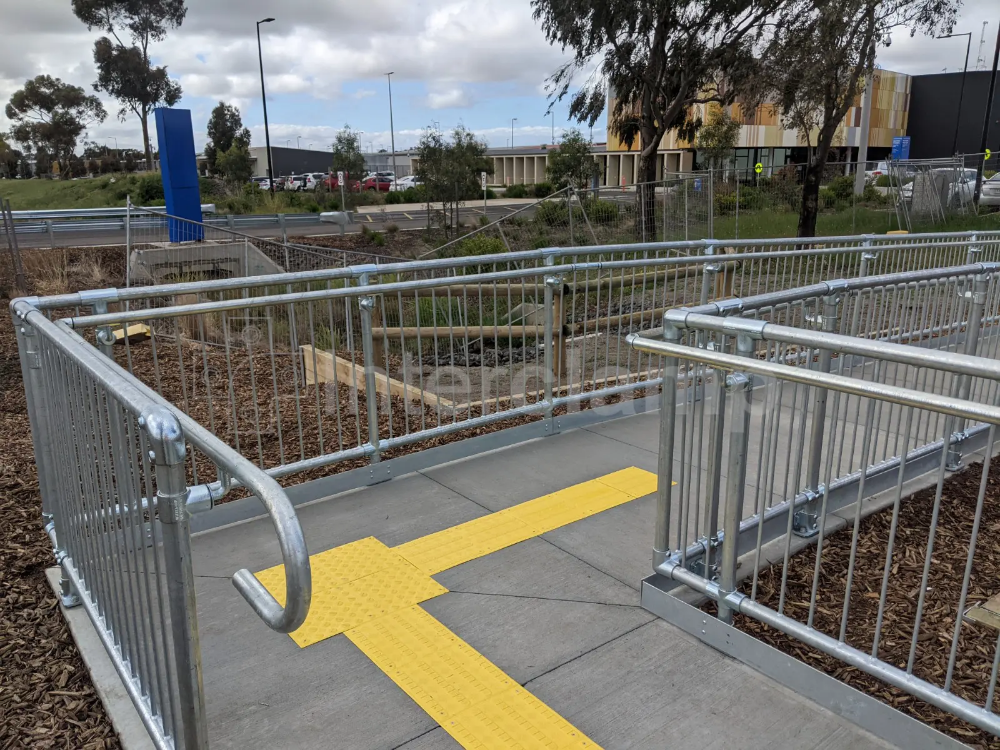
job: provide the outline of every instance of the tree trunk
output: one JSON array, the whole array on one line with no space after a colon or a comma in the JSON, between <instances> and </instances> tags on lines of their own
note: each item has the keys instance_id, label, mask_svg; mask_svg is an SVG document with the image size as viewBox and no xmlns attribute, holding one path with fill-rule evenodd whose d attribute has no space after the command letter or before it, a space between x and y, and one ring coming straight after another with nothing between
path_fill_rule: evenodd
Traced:
<instances>
[{"instance_id":1,"label":"tree trunk","mask_svg":"<svg viewBox=\"0 0 1000 750\"><path fill-rule=\"evenodd\" d=\"M154 171L153 166L152 155L149 138L148 121L148 114L144 109L140 115L146 162L146 171Z\"/></svg>"},{"instance_id":2,"label":"tree trunk","mask_svg":"<svg viewBox=\"0 0 1000 750\"><path fill-rule=\"evenodd\" d=\"M801 206L798 227L798 237L815 237L818 214L818 199L821 181L829 155L835 129L831 129L829 133L821 132L815 149L807 167L804 177Z\"/></svg>"},{"instance_id":3,"label":"tree trunk","mask_svg":"<svg viewBox=\"0 0 1000 750\"><path fill-rule=\"evenodd\" d=\"M637 239L644 242L652 242L657 240L656 202L657 164L657 149L655 145L649 152L644 148L640 158L639 169L639 182L637 189L638 220L636 225ZM652 137L658 146L660 138L654 133ZM644 137L644 143L650 143Z\"/></svg>"}]
</instances>

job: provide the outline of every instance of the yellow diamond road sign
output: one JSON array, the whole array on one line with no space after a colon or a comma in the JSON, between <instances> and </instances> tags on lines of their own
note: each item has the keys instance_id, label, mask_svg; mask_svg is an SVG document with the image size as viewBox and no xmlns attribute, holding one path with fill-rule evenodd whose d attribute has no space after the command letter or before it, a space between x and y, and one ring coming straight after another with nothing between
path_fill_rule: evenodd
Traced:
<instances>
[{"instance_id":1,"label":"yellow diamond road sign","mask_svg":"<svg viewBox=\"0 0 1000 750\"><path fill-rule=\"evenodd\" d=\"M991 158L991 151L990 149L986 149L985 154L985 159L988 160Z\"/></svg>"}]
</instances>

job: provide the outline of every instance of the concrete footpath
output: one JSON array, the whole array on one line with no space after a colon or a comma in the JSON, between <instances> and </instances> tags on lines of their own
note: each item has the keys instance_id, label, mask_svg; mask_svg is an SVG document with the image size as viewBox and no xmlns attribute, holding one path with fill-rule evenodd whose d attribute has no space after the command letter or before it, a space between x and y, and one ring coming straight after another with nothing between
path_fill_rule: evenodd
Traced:
<instances>
[{"instance_id":1,"label":"concrete footpath","mask_svg":"<svg viewBox=\"0 0 1000 750\"><path fill-rule=\"evenodd\" d=\"M281 563L270 521L261 519L199 534L193 544L211 747L351 748L556 747L651 748L882 748L884 742L659 620L639 606L639 583L650 571L658 415L650 412L468 458L298 508L312 558L316 592L308 637L275 634L256 618L228 579L240 567L259 572ZM375 571L350 574L350 554L365 549L364 561L384 558ZM333 611L349 587L366 604L347 613Z\"/></svg>"}]
</instances>

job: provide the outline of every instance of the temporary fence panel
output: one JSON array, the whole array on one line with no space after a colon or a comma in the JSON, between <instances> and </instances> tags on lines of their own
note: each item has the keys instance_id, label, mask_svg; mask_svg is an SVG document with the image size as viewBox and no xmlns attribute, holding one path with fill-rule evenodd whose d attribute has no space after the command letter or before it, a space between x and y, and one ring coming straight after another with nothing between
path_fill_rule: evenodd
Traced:
<instances>
[{"instance_id":1,"label":"temporary fence panel","mask_svg":"<svg viewBox=\"0 0 1000 750\"><path fill-rule=\"evenodd\" d=\"M208 747L189 530L189 515L211 508L233 485L242 487L258 496L273 518L285 564L287 583L284 608L245 570L237 572L232 580L254 610L273 629L288 633L303 622L309 607L311 584L308 556L302 532L289 501L276 482L105 357L61 323L51 321L24 299L13 304L46 525L62 575L62 601L65 606L83 605L156 748L194 750ZM211 481L189 482L184 474L188 454L212 468Z\"/></svg>"},{"instance_id":2,"label":"temporary fence panel","mask_svg":"<svg viewBox=\"0 0 1000 750\"><path fill-rule=\"evenodd\" d=\"M632 336L629 343L639 351L664 357L658 502L654 554L655 571L715 600L721 620L731 623L734 612L746 615L993 733L1000 734L994 703L1000 640L966 621L990 462L1000 417L1000 362L996 362L998 308L997 263L825 284L825 289L806 289L742 300L742 305L669 312L661 340ZM887 492L893 516L877 591L855 585L863 501ZM935 476L935 494L929 517L923 520L923 557L904 561L895 550L897 521L913 478ZM967 455L985 451L976 502L941 505L945 478ZM846 571L825 562L834 511L850 509L845 522L851 545ZM967 514L973 531L960 549L934 550L943 514ZM796 537L815 543L809 583L790 577L790 562ZM906 649L885 639L886 620L905 621ZM960 592L943 593L931 582L965 569ZM763 591L760 575L769 564L782 565L777 590ZM905 597L896 596L910 567L920 570L918 587ZM937 670L926 654L945 647L947 668ZM941 630L941 611L949 612L946 636ZM936 630L926 624L933 610Z\"/></svg>"}]
</instances>

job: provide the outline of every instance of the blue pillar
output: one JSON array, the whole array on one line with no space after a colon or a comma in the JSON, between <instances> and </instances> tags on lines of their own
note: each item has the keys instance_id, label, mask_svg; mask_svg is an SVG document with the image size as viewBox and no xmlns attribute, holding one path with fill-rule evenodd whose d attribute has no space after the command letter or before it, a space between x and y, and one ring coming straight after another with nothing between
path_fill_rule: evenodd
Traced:
<instances>
[{"instance_id":1,"label":"blue pillar","mask_svg":"<svg viewBox=\"0 0 1000 750\"><path fill-rule=\"evenodd\" d=\"M174 218L169 219L169 242L202 241L204 237L198 176L190 110L160 108L154 110L158 141L161 171L167 214Z\"/></svg>"}]
</instances>

